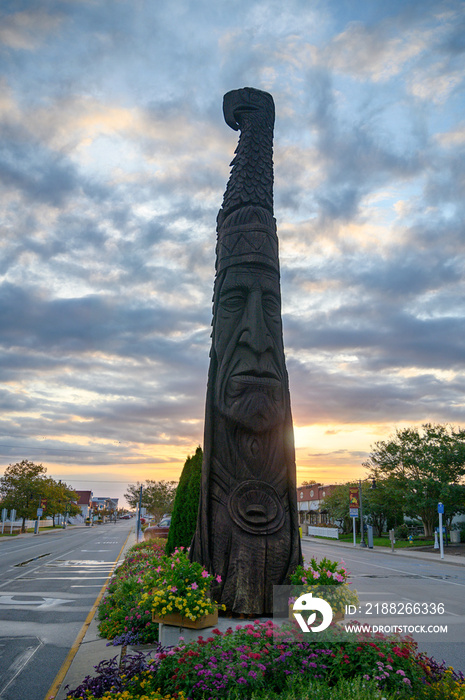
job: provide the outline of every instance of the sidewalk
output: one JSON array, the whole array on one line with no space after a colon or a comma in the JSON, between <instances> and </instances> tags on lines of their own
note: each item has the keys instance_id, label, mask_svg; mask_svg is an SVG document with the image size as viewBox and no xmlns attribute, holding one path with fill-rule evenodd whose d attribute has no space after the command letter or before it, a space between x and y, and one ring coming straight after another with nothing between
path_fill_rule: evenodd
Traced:
<instances>
[{"instance_id":1,"label":"sidewalk","mask_svg":"<svg viewBox=\"0 0 465 700\"><path fill-rule=\"evenodd\" d=\"M118 663L121 656L121 647L107 646L107 640L98 637L98 623L95 613L85 634L79 643L65 675L54 698L58 700L66 700L65 686L69 685L69 689L73 690L82 683L85 677L94 673L94 667L104 660L109 660L117 657ZM398 549L392 552L390 548L378 547L373 549L354 547L352 543L317 538L310 536L303 536L302 541L309 542L320 548L328 547L344 550L355 550L370 556L373 552L378 553L382 552L390 555L394 558L404 558L440 562L448 565L465 566L465 555L444 554L444 559L440 559L439 551L430 553L411 549ZM122 556L136 541L135 532L129 539ZM54 696L48 695L44 700L48 700ZM134 654L136 648L127 651Z\"/></svg>"},{"instance_id":2,"label":"sidewalk","mask_svg":"<svg viewBox=\"0 0 465 700\"><path fill-rule=\"evenodd\" d=\"M57 525L55 528L49 529L41 529L37 535L33 532L20 533L15 535L11 535L11 536L7 533L0 537L0 543L29 537L33 537L56 534L62 532L63 530L62 526ZM67 525L67 529L73 529L82 528L86 527L84 523L80 524Z\"/></svg>"},{"instance_id":3,"label":"sidewalk","mask_svg":"<svg viewBox=\"0 0 465 700\"><path fill-rule=\"evenodd\" d=\"M465 545L450 545L444 548L444 558L441 560L439 550L425 551L424 548L394 548L394 552L388 547L361 548L358 543L355 548L352 543L320 538L313 536L303 535L302 541L309 542L317 546L328 546L341 548L346 550L349 549L353 551L364 552L369 556L373 553L380 553L387 554L396 558L407 558L459 566L465 566ZM452 551L457 552L452 555Z\"/></svg>"}]
</instances>

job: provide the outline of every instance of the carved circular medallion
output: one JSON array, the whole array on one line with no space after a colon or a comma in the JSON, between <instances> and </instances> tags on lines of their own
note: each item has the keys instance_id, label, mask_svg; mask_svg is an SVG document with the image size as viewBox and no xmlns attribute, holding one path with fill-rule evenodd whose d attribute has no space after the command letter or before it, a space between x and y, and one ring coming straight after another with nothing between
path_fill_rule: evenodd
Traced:
<instances>
[{"instance_id":1,"label":"carved circular medallion","mask_svg":"<svg viewBox=\"0 0 465 700\"><path fill-rule=\"evenodd\" d=\"M228 510L232 519L240 528L249 533L258 535L271 534L279 530L284 525L285 513L278 494L274 487L262 481L256 480L248 480L239 484L230 495L228 503Z\"/></svg>"}]
</instances>

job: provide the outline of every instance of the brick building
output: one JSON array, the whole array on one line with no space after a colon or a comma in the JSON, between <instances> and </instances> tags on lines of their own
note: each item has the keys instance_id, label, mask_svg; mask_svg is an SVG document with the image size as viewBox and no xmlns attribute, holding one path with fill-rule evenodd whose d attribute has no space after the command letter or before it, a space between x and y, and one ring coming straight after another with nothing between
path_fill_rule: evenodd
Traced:
<instances>
[{"instance_id":1,"label":"brick building","mask_svg":"<svg viewBox=\"0 0 465 700\"><path fill-rule=\"evenodd\" d=\"M335 484L321 484L317 483L306 486L297 487L297 506L299 517L299 524L318 525L325 524L330 521L328 514L322 506L322 502L326 496L328 496L335 487Z\"/></svg>"}]
</instances>

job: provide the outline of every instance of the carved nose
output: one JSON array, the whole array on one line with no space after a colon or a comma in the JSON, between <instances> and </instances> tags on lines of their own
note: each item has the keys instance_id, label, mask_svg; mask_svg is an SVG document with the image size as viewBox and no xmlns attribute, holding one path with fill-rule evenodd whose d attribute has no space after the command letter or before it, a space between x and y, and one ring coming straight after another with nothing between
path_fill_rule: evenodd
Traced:
<instances>
[{"instance_id":1,"label":"carved nose","mask_svg":"<svg viewBox=\"0 0 465 700\"><path fill-rule=\"evenodd\" d=\"M271 338L268 332L264 318L262 304L262 296L260 292L256 291L249 294L242 321L242 331L239 338L239 344L246 345L256 354L262 354L272 348Z\"/></svg>"}]
</instances>

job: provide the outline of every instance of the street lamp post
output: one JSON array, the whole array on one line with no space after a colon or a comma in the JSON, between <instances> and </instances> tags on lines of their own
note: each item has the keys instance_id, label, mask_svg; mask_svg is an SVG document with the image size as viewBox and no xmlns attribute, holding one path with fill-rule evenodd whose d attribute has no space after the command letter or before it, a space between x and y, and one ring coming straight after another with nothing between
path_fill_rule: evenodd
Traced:
<instances>
[{"instance_id":1,"label":"street lamp post","mask_svg":"<svg viewBox=\"0 0 465 700\"><path fill-rule=\"evenodd\" d=\"M362 480L359 479L359 493L360 515L360 532L361 536L360 547L367 547L365 540L365 533L363 515L362 487L361 486Z\"/></svg>"}]
</instances>

